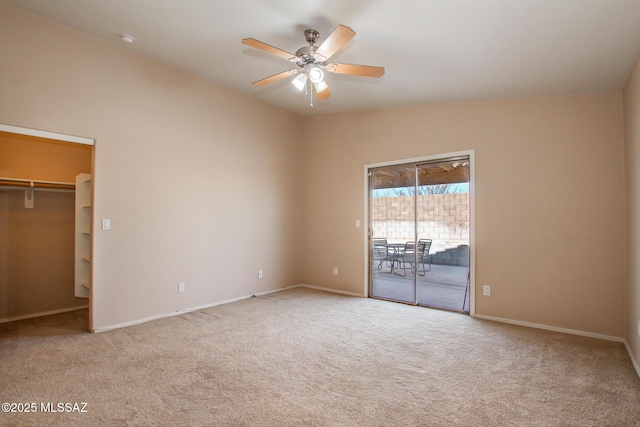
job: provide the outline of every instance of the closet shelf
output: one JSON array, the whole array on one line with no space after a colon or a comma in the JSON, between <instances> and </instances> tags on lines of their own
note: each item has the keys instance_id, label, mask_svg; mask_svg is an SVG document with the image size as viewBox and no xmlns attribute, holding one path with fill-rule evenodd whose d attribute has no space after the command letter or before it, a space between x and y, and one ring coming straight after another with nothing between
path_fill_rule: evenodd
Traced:
<instances>
[{"instance_id":1,"label":"closet shelf","mask_svg":"<svg viewBox=\"0 0 640 427\"><path fill-rule=\"evenodd\" d=\"M74 284L75 292L75 296L81 298L89 298L90 296L92 259L91 250L92 225L91 224L92 212L91 187L91 175L82 173L77 175L75 181L75 185L76 189L75 194L75 213L76 217L75 226L75 279Z\"/></svg>"}]
</instances>

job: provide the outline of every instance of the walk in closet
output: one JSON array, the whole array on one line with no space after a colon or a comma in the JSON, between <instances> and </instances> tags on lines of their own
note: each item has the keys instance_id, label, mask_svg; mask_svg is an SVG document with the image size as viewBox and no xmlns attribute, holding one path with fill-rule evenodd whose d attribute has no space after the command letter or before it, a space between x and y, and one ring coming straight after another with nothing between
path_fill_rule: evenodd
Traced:
<instances>
[{"instance_id":1,"label":"walk in closet","mask_svg":"<svg viewBox=\"0 0 640 427\"><path fill-rule=\"evenodd\" d=\"M11 132L0 131L0 323L85 308L89 307L91 263L91 234L92 146Z\"/></svg>"}]
</instances>

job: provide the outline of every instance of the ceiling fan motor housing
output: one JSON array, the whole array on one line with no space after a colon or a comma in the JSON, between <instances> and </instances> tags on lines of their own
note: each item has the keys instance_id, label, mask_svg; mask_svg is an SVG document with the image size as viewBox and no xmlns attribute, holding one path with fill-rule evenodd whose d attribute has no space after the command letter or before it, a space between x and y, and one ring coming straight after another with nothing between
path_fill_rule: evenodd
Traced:
<instances>
[{"instance_id":1,"label":"ceiling fan motor housing","mask_svg":"<svg viewBox=\"0 0 640 427\"><path fill-rule=\"evenodd\" d=\"M306 29L304 33L305 36L307 41L310 45L312 45L316 42L320 35L318 31L311 29Z\"/></svg>"},{"instance_id":2,"label":"ceiling fan motor housing","mask_svg":"<svg viewBox=\"0 0 640 427\"><path fill-rule=\"evenodd\" d=\"M298 65L303 66L310 63L318 63L318 57L315 53L319 47L309 45L311 46L305 46L297 50L295 56L303 61L298 61Z\"/></svg>"},{"instance_id":3,"label":"ceiling fan motor housing","mask_svg":"<svg viewBox=\"0 0 640 427\"><path fill-rule=\"evenodd\" d=\"M300 67L304 67L310 64L321 64L328 59L320 55L316 54L318 47L314 45L320 35L318 31L311 29L307 29L304 33L309 46L305 46L297 50L295 55L300 60L296 62Z\"/></svg>"}]
</instances>

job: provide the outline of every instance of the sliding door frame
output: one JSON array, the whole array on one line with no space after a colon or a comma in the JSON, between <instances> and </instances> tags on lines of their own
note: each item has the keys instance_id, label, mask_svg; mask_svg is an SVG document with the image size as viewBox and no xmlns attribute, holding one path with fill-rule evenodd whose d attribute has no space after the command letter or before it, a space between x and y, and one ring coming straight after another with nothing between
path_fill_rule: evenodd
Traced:
<instances>
[{"instance_id":1,"label":"sliding door frame","mask_svg":"<svg viewBox=\"0 0 640 427\"><path fill-rule=\"evenodd\" d=\"M469 270L470 274L469 297L469 315L475 318L475 149L463 151L439 154L422 157L403 159L364 165L363 177L364 197L364 212L365 230L363 242L364 252L364 275L363 294L367 297L371 296L369 287L371 270L370 261L370 242L371 237L370 211L369 169L390 166L398 166L409 163L429 162L463 156L468 156L470 168L469 173L469 241L470 259Z\"/></svg>"}]
</instances>

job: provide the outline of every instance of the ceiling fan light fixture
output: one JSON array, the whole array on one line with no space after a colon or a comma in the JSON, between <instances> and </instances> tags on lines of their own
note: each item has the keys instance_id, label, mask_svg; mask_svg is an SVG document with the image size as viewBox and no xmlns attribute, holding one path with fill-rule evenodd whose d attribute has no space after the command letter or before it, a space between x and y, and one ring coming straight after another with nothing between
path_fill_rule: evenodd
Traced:
<instances>
[{"instance_id":1,"label":"ceiling fan light fixture","mask_svg":"<svg viewBox=\"0 0 640 427\"><path fill-rule=\"evenodd\" d=\"M307 80L307 75L303 73L299 73L291 82L299 91L303 90L306 84Z\"/></svg>"},{"instance_id":2,"label":"ceiling fan light fixture","mask_svg":"<svg viewBox=\"0 0 640 427\"><path fill-rule=\"evenodd\" d=\"M309 69L308 73L309 75L309 79L312 83L317 84L324 81L324 74L321 68L317 67L318 66L314 66L310 68Z\"/></svg>"},{"instance_id":3,"label":"ceiling fan light fixture","mask_svg":"<svg viewBox=\"0 0 640 427\"><path fill-rule=\"evenodd\" d=\"M323 91L327 89L328 87L328 86L325 80L321 80L320 82L316 83L314 83L315 85L316 90L318 93Z\"/></svg>"}]
</instances>

